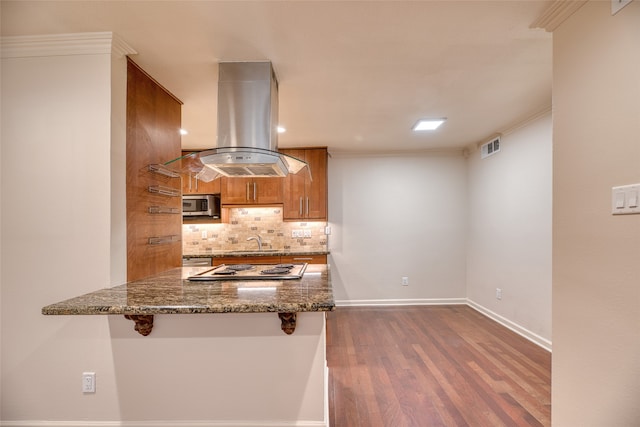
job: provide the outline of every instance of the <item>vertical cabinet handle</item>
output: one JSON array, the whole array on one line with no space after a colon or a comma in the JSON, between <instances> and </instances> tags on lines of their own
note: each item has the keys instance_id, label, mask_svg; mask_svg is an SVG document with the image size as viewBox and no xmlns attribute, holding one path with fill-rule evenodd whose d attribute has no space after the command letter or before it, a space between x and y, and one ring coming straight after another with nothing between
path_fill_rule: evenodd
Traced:
<instances>
[{"instance_id":1,"label":"vertical cabinet handle","mask_svg":"<svg viewBox=\"0 0 640 427\"><path fill-rule=\"evenodd\" d=\"M198 180L198 175L196 175L195 178L195 190L197 193L198 189L198 184L199 178Z\"/></svg>"},{"instance_id":2,"label":"vertical cabinet handle","mask_svg":"<svg viewBox=\"0 0 640 427\"><path fill-rule=\"evenodd\" d=\"M191 174L190 172L188 179L189 181L189 192L193 191L192 190Z\"/></svg>"},{"instance_id":3,"label":"vertical cabinet handle","mask_svg":"<svg viewBox=\"0 0 640 427\"><path fill-rule=\"evenodd\" d=\"M299 215L302 216L303 214L303 198L304 197L300 196L299 201Z\"/></svg>"},{"instance_id":4,"label":"vertical cabinet handle","mask_svg":"<svg viewBox=\"0 0 640 427\"><path fill-rule=\"evenodd\" d=\"M307 197L306 200L306 215L308 218L309 214L309 197Z\"/></svg>"},{"instance_id":5,"label":"vertical cabinet handle","mask_svg":"<svg viewBox=\"0 0 640 427\"><path fill-rule=\"evenodd\" d=\"M246 186L246 200L248 201L250 200L249 187L250 184L247 181Z\"/></svg>"},{"instance_id":6,"label":"vertical cabinet handle","mask_svg":"<svg viewBox=\"0 0 640 427\"><path fill-rule=\"evenodd\" d=\"M253 201L256 201L257 199L257 184L255 181L253 184Z\"/></svg>"}]
</instances>

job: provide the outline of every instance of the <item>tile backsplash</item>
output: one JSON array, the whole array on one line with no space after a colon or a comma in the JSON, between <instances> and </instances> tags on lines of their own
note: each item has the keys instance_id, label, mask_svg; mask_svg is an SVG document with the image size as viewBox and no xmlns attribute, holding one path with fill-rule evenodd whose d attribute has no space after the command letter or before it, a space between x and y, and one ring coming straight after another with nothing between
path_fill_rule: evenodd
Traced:
<instances>
[{"instance_id":1,"label":"tile backsplash","mask_svg":"<svg viewBox=\"0 0 640 427\"><path fill-rule=\"evenodd\" d=\"M247 208L229 208L229 223L219 224L193 224L183 225L183 255L204 255L219 251L234 251L257 250L258 246L256 240L246 240L253 236L260 236L263 249L273 249L296 252L311 252L327 250L327 237L325 233L326 221L294 222L282 222L282 209L277 207L267 207L261 208L249 207Z\"/></svg>"}]
</instances>

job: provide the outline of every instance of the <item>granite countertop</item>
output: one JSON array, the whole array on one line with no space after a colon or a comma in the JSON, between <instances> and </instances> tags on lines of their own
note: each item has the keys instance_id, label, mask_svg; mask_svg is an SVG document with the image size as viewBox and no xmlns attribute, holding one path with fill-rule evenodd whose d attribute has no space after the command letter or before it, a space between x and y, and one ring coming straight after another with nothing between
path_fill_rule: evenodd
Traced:
<instances>
[{"instance_id":1,"label":"granite countertop","mask_svg":"<svg viewBox=\"0 0 640 427\"><path fill-rule=\"evenodd\" d=\"M113 314L134 315L220 313L251 313L266 312L289 313L317 311L332 311L335 306L330 279L329 266L324 264L309 264L301 280L255 280L241 281L237 280L202 282L187 281L187 277L212 267L188 267L176 268L151 277L100 290L43 307L41 312L46 315L109 315Z\"/></svg>"},{"instance_id":2,"label":"granite countertop","mask_svg":"<svg viewBox=\"0 0 640 427\"><path fill-rule=\"evenodd\" d=\"M209 253L199 254L183 254L183 258L215 258L235 256L236 257L245 257L268 256L299 256L328 255L330 251L291 251L278 249L274 250L267 249L260 251L255 250L253 251L248 250L244 251L213 251Z\"/></svg>"}]
</instances>

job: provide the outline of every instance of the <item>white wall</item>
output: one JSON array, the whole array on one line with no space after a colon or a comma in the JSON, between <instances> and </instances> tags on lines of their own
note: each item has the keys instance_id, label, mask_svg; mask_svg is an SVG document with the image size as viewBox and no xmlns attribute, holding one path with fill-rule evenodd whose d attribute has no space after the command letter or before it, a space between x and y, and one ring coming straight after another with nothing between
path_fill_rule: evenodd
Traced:
<instances>
[{"instance_id":1,"label":"white wall","mask_svg":"<svg viewBox=\"0 0 640 427\"><path fill-rule=\"evenodd\" d=\"M144 426L143 420L156 427L223 425L325 426L325 334L323 313L300 313L295 333L289 337L282 332L277 314L156 315L153 333L146 338L133 331L134 323L121 316L45 316L40 313L43 306L121 282L125 269L122 252L124 203L122 151L122 94L112 94L126 87L126 59L106 53L86 54L96 40L77 38L59 52L22 56L3 44L2 78L1 215L2 256L0 261L1 319L1 391L0 423L4 426L89 425ZM96 371L97 393L81 393L81 372Z\"/></svg>"},{"instance_id":2,"label":"white wall","mask_svg":"<svg viewBox=\"0 0 640 427\"><path fill-rule=\"evenodd\" d=\"M367 156L354 157L334 153L329 163L329 221L333 234L328 238L335 299L339 304L378 304L395 303L462 302L465 296L465 258L467 199L465 161L461 154L408 154L400 156ZM401 286L401 276L409 277L409 286Z\"/></svg>"},{"instance_id":3,"label":"white wall","mask_svg":"<svg viewBox=\"0 0 640 427\"><path fill-rule=\"evenodd\" d=\"M550 113L520 128L502 136L500 152L481 160L479 150L470 153L468 160L469 198L469 225L467 261L467 295L473 306L501 321L541 345L550 348L551 332L551 257L552 177L552 122ZM496 299L496 288L502 289L502 300Z\"/></svg>"},{"instance_id":4,"label":"white wall","mask_svg":"<svg viewBox=\"0 0 640 427\"><path fill-rule=\"evenodd\" d=\"M75 412L75 419L86 419L89 414L117 410L117 401L100 396L90 400L78 393L81 370L96 369L100 374L102 385L108 389L114 382L107 377L114 371L107 356L111 351L111 342L97 338L109 333L106 320L97 317L72 319L62 317L54 319L41 315L40 310L44 305L110 285L109 257L110 253L110 71L111 61L109 53L50 57L38 56L11 56L3 49L2 72L2 248L2 378L2 419L59 419L70 412Z\"/></svg>"},{"instance_id":5,"label":"white wall","mask_svg":"<svg viewBox=\"0 0 640 427\"><path fill-rule=\"evenodd\" d=\"M556 426L618 426L640 426L640 215L611 216L611 187L640 182L640 1L633 1L612 17L609 2L589 1L559 26L553 33L554 136L553 235L553 336L552 419Z\"/></svg>"}]
</instances>

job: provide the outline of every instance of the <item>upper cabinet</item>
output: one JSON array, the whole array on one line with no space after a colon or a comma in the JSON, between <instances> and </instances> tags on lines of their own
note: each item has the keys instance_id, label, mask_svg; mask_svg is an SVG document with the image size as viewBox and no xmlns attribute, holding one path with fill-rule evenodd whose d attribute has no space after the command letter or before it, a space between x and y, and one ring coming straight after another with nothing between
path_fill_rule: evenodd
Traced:
<instances>
[{"instance_id":1,"label":"upper cabinet","mask_svg":"<svg viewBox=\"0 0 640 427\"><path fill-rule=\"evenodd\" d=\"M221 177L221 205L260 205L279 204L283 203L282 196L282 178L233 178Z\"/></svg>"},{"instance_id":2,"label":"upper cabinet","mask_svg":"<svg viewBox=\"0 0 640 427\"><path fill-rule=\"evenodd\" d=\"M308 172L304 169L297 174L291 174L284 179L283 186L283 219L292 221L297 220L327 220L327 150L325 146L321 148L293 149L280 149L283 153L307 162L311 170L312 180L310 180Z\"/></svg>"},{"instance_id":3,"label":"upper cabinet","mask_svg":"<svg viewBox=\"0 0 640 427\"><path fill-rule=\"evenodd\" d=\"M205 182L198 179L195 173L188 174L182 174L182 193L186 195L189 194L221 194L221 178L214 179L213 181ZM193 151L182 151L183 156L192 152Z\"/></svg>"}]
</instances>

